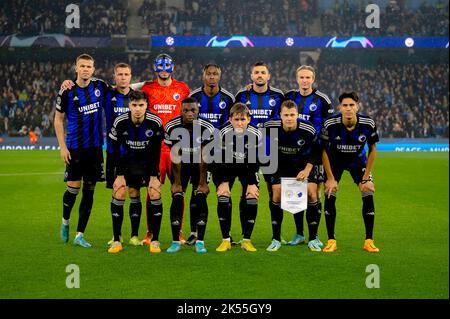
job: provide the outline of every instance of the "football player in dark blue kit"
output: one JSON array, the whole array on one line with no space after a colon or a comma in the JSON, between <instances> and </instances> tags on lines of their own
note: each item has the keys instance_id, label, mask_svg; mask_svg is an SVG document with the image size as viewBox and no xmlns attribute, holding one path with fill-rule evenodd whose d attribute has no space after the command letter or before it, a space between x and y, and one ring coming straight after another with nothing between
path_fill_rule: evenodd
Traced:
<instances>
[{"instance_id":1,"label":"football player in dark blue kit","mask_svg":"<svg viewBox=\"0 0 450 319\"><path fill-rule=\"evenodd\" d=\"M196 89L191 92L190 96L195 98L199 104L199 116L208 120L217 128L227 122L229 110L234 103L234 96L219 84L222 72L220 66L216 64L206 64L203 68L202 78L203 86Z\"/></svg>"},{"instance_id":2,"label":"football player in dark blue kit","mask_svg":"<svg viewBox=\"0 0 450 319\"><path fill-rule=\"evenodd\" d=\"M285 98L283 92L279 89L272 87L268 84L271 76L268 65L263 62L256 62L251 69L251 76L252 84L242 89L236 94L235 101L245 104L250 109L251 124L261 128L266 121L279 118L280 107ZM241 197L239 205L241 211L245 207L245 198ZM244 227L245 221L241 220L241 226ZM241 212L240 217L245 216Z\"/></svg>"},{"instance_id":3,"label":"football player in dark blue kit","mask_svg":"<svg viewBox=\"0 0 450 319\"><path fill-rule=\"evenodd\" d=\"M147 110L147 98L144 92L131 91L129 95L130 100L129 105L130 111L117 117L109 133L112 143L113 152L116 174L113 186L113 195L111 203L111 212L112 216L114 240L107 252L112 253L117 253L123 250L120 238L124 212L123 205L127 186L130 198L140 198L140 187L146 187L151 201L154 205L152 211L154 224L152 240L150 246L150 253L160 253L159 234L162 216L161 185L159 178L160 148L164 133L161 119L155 114ZM140 210L137 214L137 229L139 226Z\"/></svg>"},{"instance_id":4,"label":"football player in dark blue kit","mask_svg":"<svg viewBox=\"0 0 450 319\"><path fill-rule=\"evenodd\" d=\"M373 232L375 212L373 196L375 189L371 173L376 155L376 144L379 140L375 123L369 116L357 113L359 108L359 96L354 92L340 94L339 99L339 114L329 117L324 123L320 136L323 143L322 160L326 172L325 193L325 216L329 241L323 251L329 253L337 250L337 246L334 232L336 215L336 193L338 189L338 184L344 171L349 171L354 181L358 186L361 193L363 205L362 210L366 234L363 249L369 252L380 252L373 242ZM368 149L368 156L364 148L367 143Z\"/></svg>"},{"instance_id":5,"label":"football player in dark blue kit","mask_svg":"<svg viewBox=\"0 0 450 319\"><path fill-rule=\"evenodd\" d=\"M324 120L334 112L329 97L312 86L315 81L315 71L313 67L305 65L301 65L296 72L296 78L299 88L295 90L288 91L285 95L286 99L294 101L297 105L300 118L311 122L315 128L318 135ZM319 161L315 164L311 173L308 179L308 206L307 211L310 211L314 217L311 222L318 226L320 222L322 207L321 207L320 184L324 182L324 172L320 157ZM296 233L291 241L288 242L289 245L297 245L305 242L303 231L303 221L304 211L294 215L296 227Z\"/></svg>"},{"instance_id":6,"label":"football player in dark blue kit","mask_svg":"<svg viewBox=\"0 0 450 319\"><path fill-rule=\"evenodd\" d=\"M106 187L113 190L113 185L116 178L116 165L113 154L112 139L108 136L114 122L117 117L129 111L129 94L133 91L130 86L132 74L131 71L131 67L125 63L117 63L114 68L114 72L115 88L110 88L106 95L105 104L106 132L107 132L106 151L107 156L106 161ZM130 244L137 246L142 244L138 238L138 232L142 207L140 197L132 197L130 193L130 200L129 213L132 231L131 232ZM108 243L108 245L112 245L114 241L113 237ZM125 189L120 189L119 193L125 193ZM120 198L125 195L119 194Z\"/></svg>"},{"instance_id":7,"label":"football player in dark blue kit","mask_svg":"<svg viewBox=\"0 0 450 319\"><path fill-rule=\"evenodd\" d=\"M247 105L250 110L251 120L251 124L258 127L262 127L264 122L269 120L278 118L281 104L285 100L283 92L279 89L269 86L268 83L271 77L268 66L263 62L257 62L252 66L251 73L252 84L250 89L244 88L237 93L235 98L235 102L239 102Z\"/></svg>"},{"instance_id":8,"label":"football player in dark blue kit","mask_svg":"<svg viewBox=\"0 0 450 319\"><path fill-rule=\"evenodd\" d=\"M182 115L174 118L167 123L165 129L165 142L171 149L172 168L171 181L172 202L170 210L170 216L173 240L172 244L167 250L168 253L176 253L180 248L179 232L181 227L182 211L184 203L184 195L189 182L192 184L192 190L194 194L194 201L196 205L197 216L193 217L191 212L191 219L195 218L196 222L196 230L197 238L195 242L195 249L197 253L207 253L204 242L208 213L207 197L209 190L207 176L207 164L203 154L204 147L213 140L215 129L211 122L205 119L198 117L199 110L198 101L192 97L188 97L181 102L181 111Z\"/></svg>"},{"instance_id":9,"label":"football player in dark blue kit","mask_svg":"<svg viewBox=\"0 0 450 319\"><path fill-rule=\"evenodd\" d=\"M89 218L93 204L94 191L96 182L104 180L102 147L103 143L103 116L104 102L107 86L103 81L91 78L95 70L94 60L90 55L82 54L76 58L75 70L77 75L75 86L70 89L62 90L58 93L54 123L55 130L60 148L60 155L66 165L65 180L68 185L63 197L63 218L61 228L61 239L67 243L69 236L69 229L70 215L83 180L82 197L79 208L79 219L74 244L87 248L92 246L84 239L84 234ZM65 139L64 124L64 113L67 117L67 135Z\"/></svg>"},{"instance_id":10,"label":"football player in dark blue kit","mask_svg":"<svg viewBox=\"0 0 450 319\"><path fill-rule=\"evenodd\" d=\"M203 86L196 89L191 92L190 96L196 99L199 104L199 116L208 120L217 128L227 122L229 110L234 103L234 96L222 87L219 84L222 72L220 66L216 64L206 64L203 68L202 78ZM194 217L190 219L191 233L185 243L189 245L193 245L197 237L195 230L197 217L196 206L194 196L191 196L190 206L191 216ZM213 167L212 162L208 167L208 171L212 172Z\"/></svg>"},{"instance_id":11,"label":"football player in dark blue kit","mask_svg":"<svg viewBox=\"0 0 450 319\"><path fill-rule=\"evenodd\" d=\"M289 100L283 102L281 106L280 120L272 120L265 123L264 127L268 129L266 137L267 140L266 145L270 145L270 139L278 138L278 148L275 150L268 149L269 152L277 152L278 164L277 172L266 177L272 189L271 193L272 197L270 203L273 237L267 251L277 251L281 246L281 226L283 219L283 211L280 206L281 198L281 177L294 177L300 181L304 181L309 175L320 154L317 142L317 136L314 126L309 122L299 118L298 113L297 106L295 102ZM317 238L317 224L308 223L309 231L309 240L308 245L311 251L322 251ZM313 214L310 210L306 215L308 222L314 218Z\"/></svg>"}]
</instances>

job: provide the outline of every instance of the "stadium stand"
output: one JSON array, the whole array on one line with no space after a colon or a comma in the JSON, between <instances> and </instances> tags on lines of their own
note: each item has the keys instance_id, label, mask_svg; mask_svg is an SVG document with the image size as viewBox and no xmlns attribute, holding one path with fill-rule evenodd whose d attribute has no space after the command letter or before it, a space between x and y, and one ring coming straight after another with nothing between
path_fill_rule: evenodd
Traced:
<instances>
[{"instance_id":1,"label":"stadium stand","mask_svg":"<svg viewBox=\"0 0 450 319\"><path fill-rule=\"evenodd\" d=\"M108 36L112 34L126 34L127 28L127 11L123 7L125 1L113 0L80 1L80 28L65 29L66 7L70 2L63 0L42 0L38 2L29 0L20 0L10 2L6 1L2 1L0 7L0 35L14 34L31 36L47 33L60 33L69 35L84 36Z\"/></svg>"}]
</instances>

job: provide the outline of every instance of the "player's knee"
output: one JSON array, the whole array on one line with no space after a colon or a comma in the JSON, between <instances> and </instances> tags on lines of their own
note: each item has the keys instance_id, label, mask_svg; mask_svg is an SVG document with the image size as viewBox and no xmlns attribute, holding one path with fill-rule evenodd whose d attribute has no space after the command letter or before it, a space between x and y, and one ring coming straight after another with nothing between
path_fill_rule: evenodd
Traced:
<instances>
[{"instance_id":1,"label":"player's knee","mask_svg":"<svg viewBox=\"0 0 450 319\"><path fill-rule=\"evenodd\" d=\"M222 196L229 197L231 196L231 193L229 188L224 186L223 185L222 183L217 189L217 193L218 197Z\"/></svg>"},{"instance_id":2,"label":"player's knee","mask_svg":"<svg viewBox=\"0 0 450 319\"><path fill-rule=\"evenodd\" d=\"M125 187L122 185L118 186L114 186L113 193L113 197L119 200L123 200L125 199L126 191ZM137 197L132 195L131 194L131 192L130 195L131 197Z\"/></svg>"},{"instance_id":3,"label":"player's knee","mask_svg":"<svg viewBox=\"0 0 450 319\"><path fill-rule=\"evenodd\" d=\"M281 200L281 189L280 185L273 185L272 188L272 201L275 202L280 202Z\"/></svg>"},{"instance_id":4,"label":"player's knee","mask_svg":"<svg viewBox=\"0 0 450 319\"><path fill-rule=\"evenodd\" d=\"M149 187L147 190L148 195L151 201L152 200L156 200L160 199L161 195L161 193L152 188Z\"/></svg>"},{"instance_id":5,"label":"player's knee","mask_svg":"<svg viewBox=\"0 0 450 319\"><path fill-rule=\"evenodd\" d=\"M81 186L81 181L68 181L67 184L67 186L73 188L78 188L78 190Z\"/></svg>"},{"instance_id":6,"label":"player's knee","mask_svg":"<svg viewBox=\"0 0 450 319\"><path fill-rule=\"evenodd\" d=\"M317 189L315 188L308 188L308 202L316 202L318 200Z\"/></svg>"}]
</instances>

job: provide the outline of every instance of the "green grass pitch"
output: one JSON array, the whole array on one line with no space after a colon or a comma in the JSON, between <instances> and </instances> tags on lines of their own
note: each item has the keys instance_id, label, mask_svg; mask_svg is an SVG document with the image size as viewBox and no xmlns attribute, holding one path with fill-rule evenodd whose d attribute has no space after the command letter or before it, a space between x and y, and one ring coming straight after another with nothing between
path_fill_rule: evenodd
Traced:
<instances>
[{"instance_id":1,"label":"green grass pitch","mask_svg":"<svg viewBox=\"0 0 450 319\"><path fill-rule=\"evenodd\" d=\"M147 247L132 247L127 245L130 229L127 200L123 229L125 248L121 254L108 255L106 243L112 236L111 216L109 211L111 192L102 184L97 185L93 210L86 232L86 237L94 246L89 250L72 245L78 214L79 195L72 214L71 239L67 245L60 242L59 233L62 211L62 197L65 187L63 181L63 165L57 151L0 151L0 298L246 298L281 298L292 299L317 298L449 298L449 159L447 153L378 153L374 169L376 192L375 242L382 251L378 254L370 254L362 250L364 235L360 196L348 173L344 174L338 195L336 234L338 242L338 251L332 254L310 252L305 245L293 247L283 246L278 252L270 253L265 250L271 239L271 228L266 185L262 185L258 215L252 239L258 250L255 254L246 252L237 247L226 253L218 253L214 250L221 241L213 186L209 198L209 219L205 242L209 253L202 255L195 254L193 247L184 246L178 254L150 254ZM163 250L168 247L171 241L169 219L170 195L167 183L164 187L164 213L160 239ZM66 267L70 264L77 264L80 270L80 289L66 288ZM377 264L380 270L380 288L366 288L366 265ZM235 186L233 194L234 203L232 235L239 239L240 229L237 209L239 185ZM288 241L294 233L293 217L285 212L282 235ZM327 240L325 222L322 216L319 234L323 242ZM145 232L145 212L142 213L140 238ZM189 218L187 213L183 233L189 233ZM143 188L140 197L145 198Z\"/></svg>"}]
</instances>

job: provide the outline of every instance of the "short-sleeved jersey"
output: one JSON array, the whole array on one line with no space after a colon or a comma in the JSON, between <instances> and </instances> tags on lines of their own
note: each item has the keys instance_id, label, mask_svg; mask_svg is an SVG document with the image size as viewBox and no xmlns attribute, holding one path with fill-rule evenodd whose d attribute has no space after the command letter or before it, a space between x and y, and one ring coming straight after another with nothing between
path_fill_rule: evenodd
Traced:
<instances>
[{"instance_id":1,"label":"short-sleeved jersey","mask_svg":"<svg viewBox=\"0 0 450 319\"><path fill-rule=\"evenodd\" d=\"M246 130L242 133L235 133L234 129L230 122L226 122L219 130L220 144L222 152L221 157L221 162L218 166L217 172L221 175L227 175L232 171L238 169L243 168L247 171L249 180L254 180L255 173L258 173L259 167L258 152L263 143L262 134L256 126L249 124Z\"/></svg>"},{"instance_id":2,"label":"short-sleeved jersey","mask_svg":"<svg viewBox=\"0 0 450 319\"><path fill-rule=\"evenodd\" d=\"M223 124L228 121L229 111L234 103L234 96L224 88L220 87L218 93L211 97L207 95L203 89L203 87L199 87L191 92L190 96L194 98L198 101L199 105L199 115L203 118L207 119L217 128Z\"/></svg>"},{"instance_id":3,"label":"short-sleeved jersey","mask_svg":"<svg viewBox=\"0 0 450 319\"><path fill-rule=\"evenodd\" d=\"M151 82L147 82L142 86L142 91L146 93L148 101L148 109L160 117L164 126L172 119L181 114L181 103L185 98L189 96L190 91L186 83L172 79L172 83L168 86L161 86L156 79Z\"/></svg>"},{"instance_id":4,"label":"short-sleeved jersey","mask_svg":"<svg viewBox=\"0 0 450 319\"><path fill-rule=\"evenodd\" d=\"M278 150L274 150L278 153L278 170L285 168L294 167L299 171L302 170L307 163L314 164L318 156L319 151L316 145L317 143L317 136L314 126L309 122L298 118L298 124L296 129L291 131L284 131L281 120L272 120L265 123L263 128L266 128L266 146L267 151L271 152L270 145L270 138L276 138L278 143ZM276 128L276 132L271 131ZM275 132L275 136L271 134Z\"/></svg>"},{"instance_id":5,"label":"short-sleeved jersey","mask_svg":"<svg viewBox=\"0 0 450 319\"><path fill-rule=\"evenodd\" d=\"M187 124L183 123L182 116L178 116L168 122L165 128L165 137L164 142L171 148L178 144L180 147L182 159L182 163L198 163L201 155L201 147L214 140L214 133L215 129L212 123L205 119L198 117L193 123Z\"/></svg>"},{"instance_id":6,"label":"short-sleeved jersey","mask_svg":"<svg viewBox=\"0 0 450 319\"><path fill-rule=\"evenodd\" d=\"M236 102L240 102L245 104L249 107L251 116L251 124L258 127L262 127L263 123L271 119L278 119L279 117L281 103L285 100L284 95L282 91L276 88L269 86L268 90L263 93L257 93L252 89L248 90L244 88L237 93L235 99Z\"/></svg>"},{"instance_id":7,"label":"short-sleeved jersey","mask_svg":"<svg viewBox=\"0 0 450 319\"><path fill-rule=\"evenodd\" d=\"M301 95L300 90L289 90L285 95L286 100L291 100L295 102L298 107L299 117L312 123L316 130L318 135L325 119L333 114L333 109L331 101L326 94L321 92L316 89L313 89L312 93L306 96Z\"/></svg>"},{"instance_id":8,"label":"short-sleeved jersey","mask_svg":"<svg viewBox=\"0 0 450 319\"><path fill-rule=\"evenodd\" d=\"M107 142L107 153L113 153L112 145L112 141L109 136L109 132L110 132L114 122L117 117L125 113L129 112L129 94L134 90L130 90L126 95L122 94L115 89L112 89L107 92L105 100L105 114L106 122Z\"/></svg>"},{"instance_id":9,"label":"short-sleeved jersey","mask_svg":"<svg viewBox=\"0 0 450 319\"><path fill-rule=\"evenodd\" d=\"M322 142L322 146L326 151L331 163L336 163L343 167L352 167L360 165L366 165L366 153L364 148L366 144L373 145L379 141L379 137L377 133L377 129L374 121L368 115L357 114L357 122L355 127L352 131L348 131L342 121L342 114L336 114L325 120L324 125L321 131L320 136Z\"/></svg>"},{"instance_id":10,"label":"short-sleeved jersey","mask_svg":"<svg viewBox=\"0 0 450 319\"><path fill-rule=\"evenodd\" d=\"M104 101L108 85L101 80L93 78L87 86L82 88L76 84L69 90L61 90L58 95L56 105L56 110L62 113L66 113L67 119L67 127L66 144L68 149L75 149L99 147L103 146L103 122L102 113L104 106Z\"/></svg>"},{"instance_id":11,"label":"short-sleeved jersey","mask_svg":"<svg viewBox=\"0 0 450 319\"><path fill-rule=\"evenodd\" d=\"M126 169L129 168L147 171L146 167L150 172L151 176L156 176L159 171L159 162L161 146L161 142L164 136L164 133L161 119L159 117L147 110L143 121L139 126L133 123L131 117L131 112L125 113L116 118L109 134L113 144L114 155L117 165L117 175L123 175Z\"/></svg>"}]
</instances>

